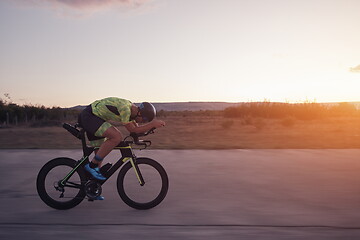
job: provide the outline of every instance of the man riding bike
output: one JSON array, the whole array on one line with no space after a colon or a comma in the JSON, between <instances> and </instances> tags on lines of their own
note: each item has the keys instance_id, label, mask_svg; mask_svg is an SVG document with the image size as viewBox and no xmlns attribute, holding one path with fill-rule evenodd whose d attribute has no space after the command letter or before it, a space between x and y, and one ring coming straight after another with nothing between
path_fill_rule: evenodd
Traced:
<instances>
[{"instance_id":1,"label":"man riding bike","mask_svg":"<svg viewBox=\"0 0 360 240\"><path fill-rule=\"evenodd\" d=\"M153 128L157 128L165 126L165 122L160 120L156 119L156 108L150 103L144 102L137 106L128 100L115 97L110 97L99 100L97 100L85 108L79 115L79 123L84 130L85 130L91 145L101 147L95 151L95 155L89 164L85 165L85 170L89 172L95 179L102 180L106 179L100 172L100 168L103 160L123 139L121 132L115 127L124 126L129 132L140 133L148 131ZM104 200L103 196L99 196L98 200ZM138 123L143 123L142 125L138 125Z\"/></svg>"}]
</instances>

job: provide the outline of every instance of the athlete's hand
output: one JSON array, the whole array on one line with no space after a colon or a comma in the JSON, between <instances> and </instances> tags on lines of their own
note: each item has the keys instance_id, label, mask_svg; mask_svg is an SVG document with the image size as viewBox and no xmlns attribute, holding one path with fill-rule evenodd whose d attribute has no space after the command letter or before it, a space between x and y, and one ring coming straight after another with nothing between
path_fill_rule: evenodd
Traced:
<instances>
[{"instance_id":1,"label":"athlete's hand","mask_svg":"<svg viewBox=\"0 0 360 240\"><path fill-rule=\"evenodd\" d=\"M155 119L152 121L151 120L152 127L157 128L159 128L165 126L165 122L161 120Z\"/></svg>"}]
</instances>

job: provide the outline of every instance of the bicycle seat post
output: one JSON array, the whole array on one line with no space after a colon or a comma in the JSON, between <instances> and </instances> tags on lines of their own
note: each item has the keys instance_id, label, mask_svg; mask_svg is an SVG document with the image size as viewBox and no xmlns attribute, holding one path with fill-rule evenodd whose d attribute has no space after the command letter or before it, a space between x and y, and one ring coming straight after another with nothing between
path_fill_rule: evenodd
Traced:
<instances>
[{"instance_id":1,"label":"bicycle seat post","mask_svg":"<svg viewBox=\"0 0 360 240\"><path fill-rule=\"evenodd\" d=\"M82 145L83 152L83 156L90 156L93 151L94 151L94 147L88 147L86 142L85 131L85 130L81 128L80 132L80 136Z\"/></svg>"}]
</instances>

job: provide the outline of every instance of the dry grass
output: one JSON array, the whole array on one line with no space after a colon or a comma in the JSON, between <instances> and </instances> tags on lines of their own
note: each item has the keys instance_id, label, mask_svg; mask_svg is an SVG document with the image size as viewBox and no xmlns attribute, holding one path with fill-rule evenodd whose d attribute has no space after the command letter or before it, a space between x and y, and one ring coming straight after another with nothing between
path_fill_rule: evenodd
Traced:
<instances>
[{"instance_id":1,"label":"dry grass","mask_svg":"<svg viewBox=\"0 0 360 240\"><path fill-rule=\"evenodd\" d=\"M329 148L360 148L360 117L338 118L332 118L319 120L303 121L291 118L283 119L243 118L232 119L215 116L181 116L179 117L170 116L163 118L167 124L166 128L158 129L156 133L146 138L153 140L153 148L164 149L229 149L234 148L267 149L278 148L285 149L289 148L300 149ZM80 142L63 128L59 127L29 128L20 127L16 128L10 128L0 129L0 144L1 148L80 148ZM123 128L121 131L125 132Z\"/></svg>"}]
</instances>

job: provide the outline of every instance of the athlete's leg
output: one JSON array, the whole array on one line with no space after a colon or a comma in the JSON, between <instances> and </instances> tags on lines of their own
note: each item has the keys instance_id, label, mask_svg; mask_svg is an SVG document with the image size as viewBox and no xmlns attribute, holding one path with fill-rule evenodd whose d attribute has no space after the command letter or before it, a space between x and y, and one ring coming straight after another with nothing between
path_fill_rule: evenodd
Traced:
<instances>
[{"instance_id":1,"label":"athlete's leg","mask_svg":"<svg viewBox=\"0 0 360 240\"><path fill-rule=\"evenodd\" d=\"M101 165L102 161L113 149L115 147L120 143L122 139L122 135L118 129L114 127L110 127L104 132L102 136L106 138L106 141L103 143L101 145L97 152L92 161L92 163L97 165L99 168Z\"/></svg>"}]
</instances>

